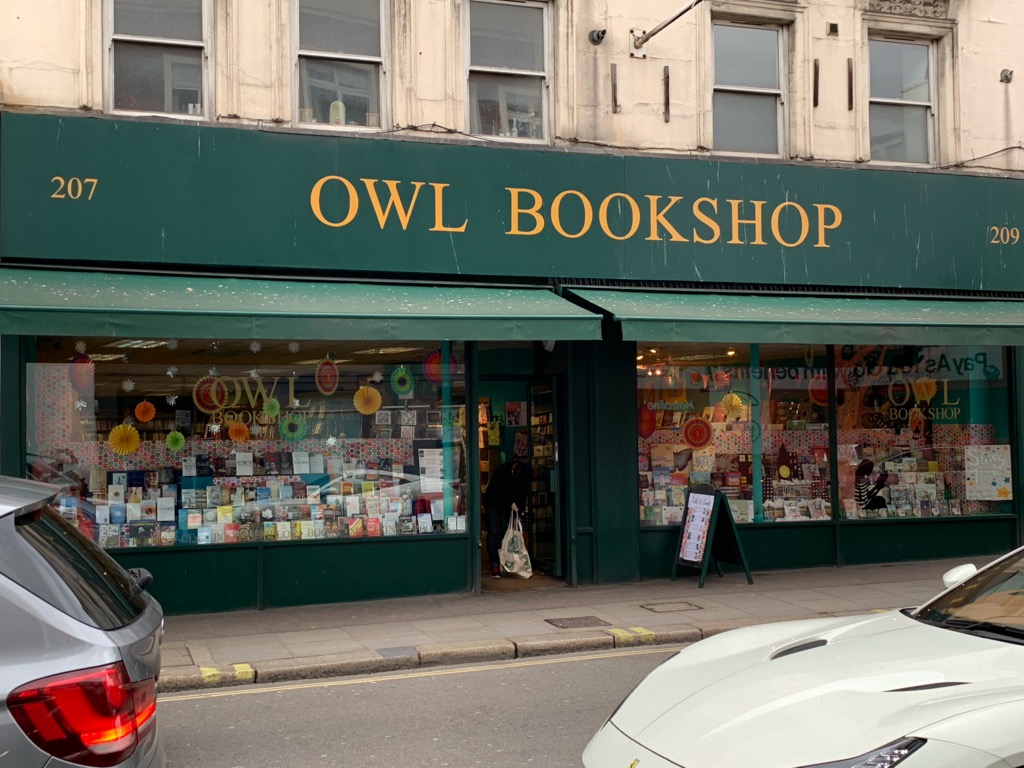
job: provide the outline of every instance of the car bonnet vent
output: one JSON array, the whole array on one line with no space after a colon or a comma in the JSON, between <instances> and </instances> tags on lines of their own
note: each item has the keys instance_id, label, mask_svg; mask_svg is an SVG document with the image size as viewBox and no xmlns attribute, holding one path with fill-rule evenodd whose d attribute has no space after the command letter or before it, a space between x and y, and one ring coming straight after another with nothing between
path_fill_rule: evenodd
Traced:
<instances>
[{"instance_id":1,"label":"car bonnet vent","mask_svg":"<svg viewBox=\"0 0 1024 768\"><path fill-rule=\"evenodd\" d=\"M827 645L828 641L824 639L816 639L785 648L774 654L770 660L775 660L787 656L813 649L819 647Z\"/></svg>"},{"instance_id":2,"label":"car bonnet vent","mask_svg":"<svg viewBox=\"0 0 1024 768\"><path fill-rule=\"evenodd\" d=\"M912 692L930 690L963 685L968 684L965 682L961 682L952 681L948 682L939 682L906 687L896 689L892 689L886 692Z\"/></svg>"}]
</instances>

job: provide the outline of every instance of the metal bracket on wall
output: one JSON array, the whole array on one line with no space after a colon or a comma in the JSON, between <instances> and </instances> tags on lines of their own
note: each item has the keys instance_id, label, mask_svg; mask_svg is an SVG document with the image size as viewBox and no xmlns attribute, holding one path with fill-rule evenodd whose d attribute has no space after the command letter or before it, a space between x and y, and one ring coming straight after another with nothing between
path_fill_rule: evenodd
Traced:
<instances>
[{"instance_id":1,"label":"metal bracket on wall","mask_svg":"<svg viewBox=\"0 0 1024 768\"><path fill-rule=\"evenodd\" d=\"M664 111L664 120L667 124L670 120L670 73L669 66L665 65L663 71L663 89Z\"/></svg>"},{"instance_id":2,"label":"metal bracket on wall","mask_svg":"<svg viewBox=\"0 0 1024 768\"><path fill-rule=\"evenodd\" d=\"M646 35L646 31L638 28L630 28L629 57L647 59L646 45L646 41L638 44Z\"/></svg>"},{"instance_id":3,"label":"metal bracket on wall","mask_svg":"<svg viewBox=\"0 0 1024 768\"><path fill-rule=\"evenodd\" d=\"M618 102L617 87L617 65L613 63L611 65L611 86L612 108L613 114L617 114L622 110Z\"/></svg>"}]
</instances>

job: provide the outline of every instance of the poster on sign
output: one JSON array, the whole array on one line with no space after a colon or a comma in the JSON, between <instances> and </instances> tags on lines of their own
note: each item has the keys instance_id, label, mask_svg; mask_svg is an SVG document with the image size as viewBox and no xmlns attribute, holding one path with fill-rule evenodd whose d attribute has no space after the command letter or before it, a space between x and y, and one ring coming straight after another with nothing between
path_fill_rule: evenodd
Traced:
<instances>
[{"instance_id":1,"label":"poster on sign","mask_svg":"<svg viewBox=\"0 0 1024 768\"><path fill-rule=\"evenodd\" d=\"M686 508L677 562L688 564L694 567L699 567L703 561L706 550L709 530L715 503L715 495L690 492Z\"/></svg>"},{"instance_id":2,"label":"poster on sign","mask_svg":"<svg viewBox=\"0 0 1024 768\"><path fill-rule=\"evenodd\" d=\"M728 500L719 489L710 484L700 484L690 489L688 493L671 575L674 580L680 567L700 570L699 588L703 588L709 565L713 562L720 577L724 575L721 565L727 563L743 566L749 585L754 583L740 542L738 530L732 517Z\"/></svg>"}]
</instances>

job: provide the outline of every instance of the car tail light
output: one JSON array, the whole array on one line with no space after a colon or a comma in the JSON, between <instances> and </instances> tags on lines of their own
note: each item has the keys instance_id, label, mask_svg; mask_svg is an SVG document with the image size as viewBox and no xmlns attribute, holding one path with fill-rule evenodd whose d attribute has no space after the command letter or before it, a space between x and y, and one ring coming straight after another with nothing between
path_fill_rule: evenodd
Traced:
<instances>
[{"instance_id":1,"label":"car tail light","mask_svg":"<svg viewBox=\"0 0 1024 768\"><path fill-rule=\"evenodd\" d=\"M134 751L142 734L152 725L156 707L156 680L151 678L132 684L123 663L118 663L45 678L19 687L8 696L7 705L12 716L31 741L48 754L66 761L98 768L114 766L128 758Z\"/></svg>"}]
</instances>

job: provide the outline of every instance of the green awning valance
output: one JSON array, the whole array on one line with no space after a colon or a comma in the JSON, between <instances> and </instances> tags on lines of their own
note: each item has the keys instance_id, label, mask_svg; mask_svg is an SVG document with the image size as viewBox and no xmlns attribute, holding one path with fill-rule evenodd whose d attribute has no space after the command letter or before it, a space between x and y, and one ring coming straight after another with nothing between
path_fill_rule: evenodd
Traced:
<instances>
[{"instance_id":1,"label":"green awning valance","mask_svg":"<svg viewBox=\"0 0 1024 768\"><path fill-rule=\"evenodd\" d=\"M878 298L824 298L797 296L723 295L574 289L570 293L603 310L621 325L623 339L641 341L723 341L743 343L860 344L959 344L1024 345L1024 302Z\"/></svg>"},{"instance_id":2,"label":"green awning valance","mask_svg":"<svg viewBox=\"0 0 1024 768\"><path fill-rule=\"evenodd\" d=\"M142 336L174 336L198 338L373 340L599 340L602 318L543 289L310 282L13 269L0 269L0 334L25 335Z\"/></svg>"}]
</instances>

